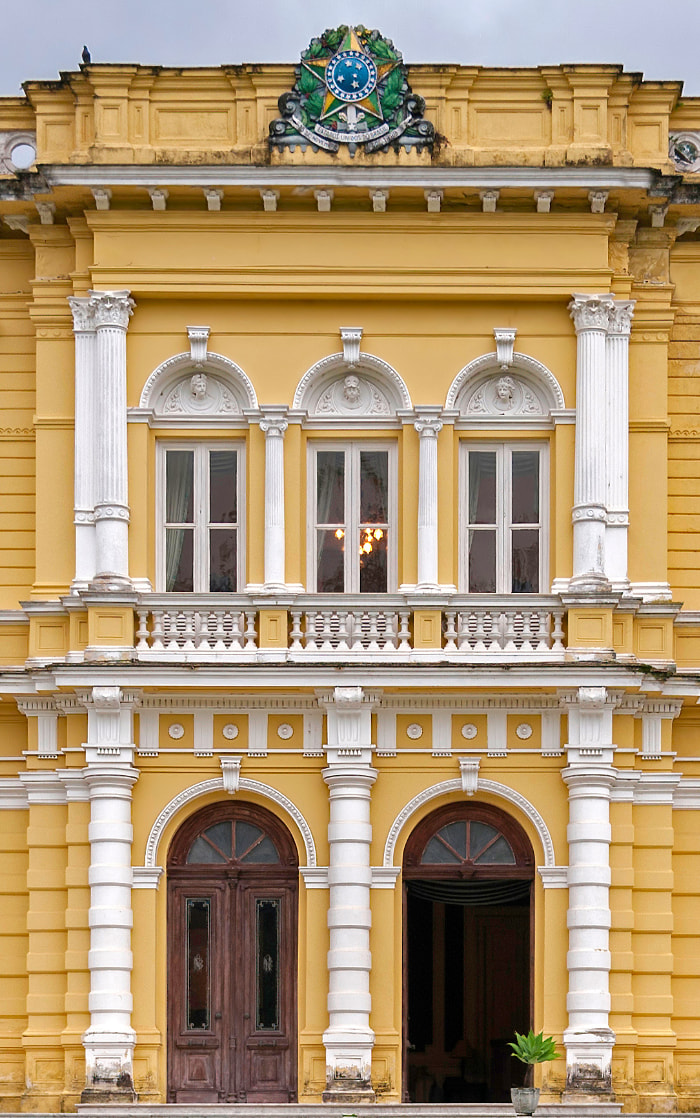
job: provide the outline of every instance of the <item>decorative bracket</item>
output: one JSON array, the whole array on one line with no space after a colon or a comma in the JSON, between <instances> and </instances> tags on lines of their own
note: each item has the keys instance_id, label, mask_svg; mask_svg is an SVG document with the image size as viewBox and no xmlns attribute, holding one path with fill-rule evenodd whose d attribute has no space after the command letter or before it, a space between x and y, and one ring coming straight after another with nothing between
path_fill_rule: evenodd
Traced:
<instances>
[{"instance_id":1,"label":"decorative bracket","mask_svg":"<svg viewBox=\"0 0 700 1118\"><path fill-rule=\"evenodd\" d=\"M462 784L462 790L467 796L471 796L477 791L478 785L478 776L480 764L480 758L466 757L460 757L459 762Z\"/></svg>"},{"instance_id":2,"label":"decorative bracket","mask_svg":"<svg viewBox=\"0 0 700 1118\"><path fill-rule=\"evenodd\" d=\"M501 369L505 370L511 367L513 360L514 343L517 332L516 328L494 328L494 337L496 342L497 352L497 359Z\"/></svg>"},{"instance_id":3,"label":"decorative bracket","mask_svg":"<svg viewBox=\"0 0 700 1118\"><path fill-rule=\"evenodd\" d=\"M344 327L340 326L340 333L343 345L343 356L346 363L352 368L358 364L360 359L360 349L363 332L363 327Z\"/></svg>"},{"instance_id":4,"label":"decorative bracket","mask_svg":"<svg viewBox=\"0 0 700 1118\"><path fill-rule=\"evenodd\" d=\"M201 367L207 360L207 347L210 330L210 326L187 326L187 333L190 344L191 360L197 367Z\"/></svg>"},{"instance_id":5,"label":"decorative bracket","mask_svg":"<svg viewBox=\"0 0 700 1118\"><path fill-rule=\"evenodd\" d=\"M239 790L240 783L241 757L228 757L222 756L220 759L224 790L232 796Z\"/></svg>"}]
</instances>

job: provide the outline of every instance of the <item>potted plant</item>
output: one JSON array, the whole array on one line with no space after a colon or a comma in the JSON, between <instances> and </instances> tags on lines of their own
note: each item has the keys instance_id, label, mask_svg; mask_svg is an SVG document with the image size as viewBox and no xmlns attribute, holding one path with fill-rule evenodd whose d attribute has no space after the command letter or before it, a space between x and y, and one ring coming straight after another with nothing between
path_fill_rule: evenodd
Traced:
<instances>
[{"instance_id":1,"label":"potted plant","mask_svg":"<svg viewBox=\"0 0 700 1118\"><path fill-rule=\"evenodd\" d=\"M543 1031L536 1035L532 1029L526 1034L515 1033L516 1041L508 1043L512 1050L512 1055L530 1068L536 1064L556 1059L558 1055L553 1037L543 1037ZM516 1115L533 1115L539 1101L540 1089L533 1086L511 1087L511 1097Z\"/></svg>"}]
</instances>

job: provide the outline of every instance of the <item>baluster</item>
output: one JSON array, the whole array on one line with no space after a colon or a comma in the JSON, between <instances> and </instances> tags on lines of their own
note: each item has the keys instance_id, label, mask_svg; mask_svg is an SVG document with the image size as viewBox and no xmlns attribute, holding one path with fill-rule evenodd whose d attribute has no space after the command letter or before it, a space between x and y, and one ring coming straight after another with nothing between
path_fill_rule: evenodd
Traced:
<instances>
[{"instance_id":1,"label":"baluster","mask_svg":"<svg viewBox=\"0 0 700 1118\"><path fill-rule=\"evenodd\" d=\"M399 651L403 652L407 652L411 650L410 639L410 628L409 626L410 610L399 610L399 630L398 634L399 646Z\"/></svg>"},{"instance_id":2,"label":"baluster","mask_svg":"<svg viewBox=\"0 0 700 1118\"><path fill-rule=\"evenodd\" d=\"M384 641L383 650L397 650L398 617L396 611L391 610L384 613L385 623Z\"/></svg>"},{"instance_id":3,"label":"baluster","mask_svg":"<svg viewBox=\"0 0 700 1118\"><path fill-rule=\"evenodd\" d=\"M563 623L564 609L555 609L552 614L554 622L552 637L552 651L561 652L565 652Z\"/></svg>"},{"instance_id":4,"label":"baluster","mask_svg":"<svg viewBox=\"0 0 700 1118\"><path fill-rule=\"evenodd\" d=\"M524 652L530 652L534 651L536 640L536 629L532 627L535 616L532 611L528 611L522 614L523 619L522 640L519 651Z\"/></svg>"},{"instance_id":5,"label":"baluster","mask_svg":"<svg viewBox=\"0 0 700 1118\"><path fill-rule=\"evenodd\" d=\"M224 621L225 611L221 609L216 609L213 613L215 623L215 627L213 637L213 651L225 651L226 647L225 641L226 635Z\"/></svg>"},{"instance_id":6,"label":"baluster","mask_svg":"<svg viewBox=\"0 0 700 1118\"><path fill-rule=\"evenodd\" d=\"M549 613L545 610L539 610L536 615L537 619L537 638L536 651L541 652L548 651L549 647L548 633L549 623Z\"/></svg>"},{"instance_id":7,"label":"baluster","mask_svg":"<svg viewBox=\"0 0 700 1118\"><path fill-rule=\"evenodd\" d=\"M378 610L368 610L367 613L369 620L369 641L367 647L367 651L380 651L378 640L379 635L378 628Z\"/></svg>"},{"instance_id":8,"label":"baluster","mask_svg":"<svg viewBox=\"0 0 700 1118\"><path fill-rule=\"evenodd\" d=\"M360 652L364 651L363 641L362 620L362 614L358 614L353 611L349 615L349 621L351 637L351 651L356 652Z\"/></svg>"},{"instance_id":9,"label":"baluster","mask_svg":"<svg viewBox=\"0 0 700 1118\"><path fill-rule=\"evenodd\" d=\"M445 611L445 652L457 651L457 646L456 642L457 636L457 632L455 627L456 611Z\"/></svg>"},{"instance_id":10,"label":"baluster","mask_svg":"<svg viewBox=\"0 0 700 1118\"><path fill-rule=\"evenodd\" d=\"M180 646L178 636L178 628L180 620L183 616L180 612L175 613L168 613L165 618L168 638L167 647L168 651L180 651Z\"/></svg>"},{"instance_id":11,"label":"baluster","mask_svg":"<svg viewBox=\"0 0 700 1118\"><path fill-rule=\"evenodd\" d=\"M216 627L216 615L211 611L201 612L199 616L198 634L196 642L196 646L199 651L211 651L212 645L210 638L213 634L212 632Z\"/></svg>"},{"instance_id":12,"label":"baluster","mask_svg":"<svg viewBox=\"0 0 700 1118\"><path fill-rule=\"evenodd\" d=\"M137 642L136 649L141 650L148 649L148 638L149 634L147 622L148 614L148 609L144 610L138 609L138 628L136 634Z\"/></svg>"},{"instance_id":13,"label":"baluster","mask_svg":"<svg viewBox=\"0 0 700 1118\"><path fill-rule=\"evenodd\" d=\"M486 637L486 611L482 610L476 610L476 625L474 635L475 642L474 647L475 652L487 652Z\"/></svg>"},{"instance_id":14,"label":"baluster","mask_svg":"<svg viewBox=\"0 0 700 1118\"><path fill-rule=\"evenodd\" d=\"M349 622L350 614L346 611L339 611L339 624L337 650L343 652L348 651L350 646L349 641Z\"/></svg>"},{"instance_id":15,"label":"baluster","mask_svg":"<svg viewBox=\"0 0 700 1118\"><path fill-rule=\"evenodd\" d=\"M151 649L161 651L164 649L163 610L152 611L152 617L153 623L151 635Z\"/></svg>"},{"instance_id":16,"label":"baluster","mask_svg":"<svg viewBox=\"0 0 700 1118\"><path fill-rule=\"evenodd\" d=\"M308 651L316 651L318 646L316 640L316 613L307 611L305 615L306 632L305 639L305 649Z\"/></svg>"},{"instance_id":17,"label":"baluster","mask_svg":"<svg viewBox=\"0 0 700 1118\"><path fill-rule=\"evenodd\" d=\"M505 635L503 651L509 652L513 652L517 651L516 640L516 617L518 616L514 610L508 610L502 615L505 622Z\"/></svg>"},{"instance_id":18,"label":"baluster","mask_svg":"<svg viewBox=\"0 0 700 1118\"><path fill-rule=\"evenodd\" d=\"M195 650L195 619L198 615L194 611L188 610L183 613L185 624L181 647L183 651Z\"/></svg>"},{"instance_id":19,"label":"baluster","mask_svg":"<svg viewBox=\"0 0 700 1118\"><path fill-rule=\"evenodd\" d=\"M255 625L256 615L255 611L245 611L245 618L246 624L245 635L246 641L244 646L246 651L257 651L256 640L256 632Z\"/></svg>"},{"instance_id":20,"label":"baluster","mask_svg":"<svg viewBox=\"0 0 700 1118\"><path fill-rule=\"evenodd\" d=\"M291 641L290 650L295 651L302 651L302 639L303 635L301 627L301 623L302 611L295 610L290 612L292 622L290 635Z\"/></svg>"},{"instance_id":21,"label":"baluster","mask_svg":"<svg viewBox=\"0 0 700 1118\"><path fill-rule=\"evenodd\" d=\"M333 612L327 609L323 613L322 636L321 651L333 651L333 646L332 617L334 616Z\"/></svg>"},{"instance_id":22,"label":"baluster","mask_svg":"<svg viewBox=\"0 0 700 1118\"><path fill-rule=\"evenodd\" d=\"M469 639L469 632L468 621L469 615L460 611L457 615L458 647L458 651L470 651L471 647Z\"/></svg>"},{"instance_id":23,"label":"baluster","mask_svg":"<svg viewBox=\"0 0 700 1118\"><path fill-rule=\"evenodd\" d=\"M230 615L231 621L230 650L242 650L243 646L242 615L238 610L234 610Z\"/></svg>"}]
</instances>

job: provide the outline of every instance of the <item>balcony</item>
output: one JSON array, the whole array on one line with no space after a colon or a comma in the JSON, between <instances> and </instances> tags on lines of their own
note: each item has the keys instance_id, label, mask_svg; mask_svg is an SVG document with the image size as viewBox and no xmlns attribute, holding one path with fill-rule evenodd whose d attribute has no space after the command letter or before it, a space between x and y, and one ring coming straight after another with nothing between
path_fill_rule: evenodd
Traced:
<instances>
[{"instance_id":1,"label":"balcony","mask_svg":"<svg viewBox=\"0 0 700 1118\"><path fill-rule=\"evenodd\" d=\"M240 595L145 595L141 596L137 608L136 658L143 662L172 660L197 663L314 662L403 662L476 663L492 660L507 662L562 662L565 658L563 623L565 608L558 596L484 596L350 595L336 596L302 595L283 599L255 599ZM276 636L270 640L269 619L273 616Z\"/></svg>"}]
</instances>

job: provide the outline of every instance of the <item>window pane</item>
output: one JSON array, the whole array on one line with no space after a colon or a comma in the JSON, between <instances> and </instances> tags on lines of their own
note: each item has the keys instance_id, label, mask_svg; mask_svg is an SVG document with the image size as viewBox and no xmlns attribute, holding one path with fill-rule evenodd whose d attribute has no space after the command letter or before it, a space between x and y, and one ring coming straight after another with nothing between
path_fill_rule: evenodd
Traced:
<instances>
[{"instance_id":1,"label":"window pane","mask_svg":"<svg viewBox=\"0 0 700 1118\"><path fill-rule=\"evenodd\" d=\"M317 534L317 593L340 593L344 591L344 557L345 535L342 528L337 529L319 530Z\"/></svg>"},{"instance_id":2,"label":"window pane","mask_svg":"<svg viewBox=\"0 0 700 1118\"><path fill-rule=\"evenodd\" d=\"M235 855L238 860L246 854L256 841L260 839L264 832L258 827L250 823L239 821L235 825Z\"/></svg>"},{"instance_id":3,"label":"window pane","mask_svg":"<svg viewBox=\"0 0 700 1118\"><path fill-rule=\"evenodd\" d=\"M539 593L539 529L519 529L512 532L512 593Z\"/></svg>"},{"instance_id":4,"label":"window pane","mask_svg":"<svg viewBox=\"0 0 700 1118\"><path fill-rule=\"evenodd\" d=\"M210 899L187 899L186 906L188 976L186 1006L186 1028L190 1030L195 1029L208 1029L210 1025Z\"/></svg>"},{"instance_id":5,"label":"window pane","mask_svg":"<svg viewBox=\"0 0 700 1118\"><path fill-rule=\"evenodd\" d=\"M206 830L203 836L221 852L223 856L230 859L232 851L231 826L231 821L224 821L216 824Z\"/></svg>"},{"instance_id":6,"label":"window pane","mask_svg":"<svg viewBox=\"0 0 700 1118\"><path fill-rule=\"evenodd\" d=\"M496 531L470 530L469 535L469 593L496 593Z\"/></svg>"},{"instance_id":7,"label":"window pane","mask_svg":"<svg viewBox=\"0 0 700 1118\"><path fill-rule=\"evenodd\" d=\"M279 857L277 849L269 836L265 835L241 860L247 863L272 864L279 862Z\"/></svg>"},{"instance_id":8,"label":"window pane","mask_svg":"<svg viewBox=\"0 0 700 1118\"><path fill-rule=\"evenodd\" d=\"M176 451L166 451L166 523L178 524L187 523L193 523L193 499L194 457L193 452L180 450Z\"/></svg>"},{"instance_id":9,"label":"window pane","mask_svg":"<svg viewBox=\"0 0 700 1118\"><path fill-rule=\"evenodd\" d=\"M458 821L441 828L439 832L441 836L462 858L466 858L466 822Z\"/></svg>"},{"instance_id":10,"label":"window pane","mask_svg":"<svg viewBox=\"0 0 700 1118\"><path fill-rule=\"evenodd\" d=\"M345 524L344 488L345 454L341 451L318 451L317 456L317 524Z\"/></svg>"},{"instance_id":11,"label":"window pane","mask_svg":"<svg viewBox=\"0 0 700 1118\"><path fill-rule=\"evenodd\" d=\"M237 585L237 528L229 529L210 529L210 567L209 588L210 592L235 592Z\"/></svg>"},{"instance_id":12,"label":"window pane","mask_svg":"<svg viewBox=\"0 0 700 1118\"><path fill-rule=\"evenodd\" d=\"M471 821L469 827L469 856L471 860L474 860L487 844L493 840L499 833L496 829L489 825L478 821Z\"/></svg>"},{"instance_id":13,"label":"window pane","mask_svg":"<svg viewBox=\"0 0 700 1118\"><path fill-rule=\"evenodd\" d=\"M436 837L431 838L426 846L421 859L421 863L426 864L440 864L447 863L451 864L460 863L461 859L454 853L453 853Z\"/></svg>"},{"instance_id":14,"label":"window pane","mask_svg":"<svg viewBox=\"0 0 700 1118\"><path fill-rule=\"evenodd\" d=\"M387 554L388 534L386 528L364 528L360 530L359 539L360 593L383 593L387 591Z\"/></svg>"},{"instance_id":15,"label":"window pane","mask_svg":"<svg viewBox=\"0 0 700 1118\"><path fill-rule=\"evenodd\" d=\"M496 452L472 451L469 456L469 524L496 524Z\"/></svg>"},{"instance_id":16,"label":"window pane","mask_svg":"<svg viewBox=\"0 0 700 1118\"><path fill-rule=\"evenodd\" d=\"M539 470L540 456L539 452L519 452L512 452L512 524L539 524Z\"/></svg>"},{"instance_id":17,"label":"window pane","mask_svg":"<svg viewBox=\"0 0 700 1118\"><path fill-rule=\"evenodd\" d=\"M281 901L278 899L256 898L256 1030L276 1030L279 1026L279 962L280 912Z\"/></svg>"},{"instance_id":18,"label":"window pane","mask_svg":"<svg viewBox=\"0 0 700 1118\"><path fill-rule=\"evenodd\" d=\"M500 835L495 842L474 859L481 864L515 864L516 860L510 845L504 837Z\"/></svg>"},{"instance_id":19,"label":"window pane","mask_svg":"<svg viewBox=\"0 0 700 1118\"><path fill-rule=\"evenodd\" d=\"M221 864L226 862L226 857L210 843L206 840L204 836L200 835L195 840L188 853L187 860L187 864Z\"/></svg>"},{"instance_id":20,"label":"window pane","mask_svg":"<svg viewBox=\"0 0 700 1118\"><path fill-rule=\"evenodd\" d=\"M386 524L388 520L388 451L361 451L360 457L360 524Z\"/></svg>"},{"instance_id":21,"label":"window pane","mask_svg":"<svg viewBox=\"0 0 700 1118\"><path fill-rule=\"evenodd\" d=\"M210 523L237 523L237 453L233 451L211 451L209 457L210 485Z\"/></svg>"},{"instance_id":22,"label":"window pane","mask_svg":"<svg viewBox=\"0 0 700 1118\"><path fill-rule=\"evenodd\" d=\"M193 592L193 529L166 529L166 592Z\"/></svg>"}]
</instances>

